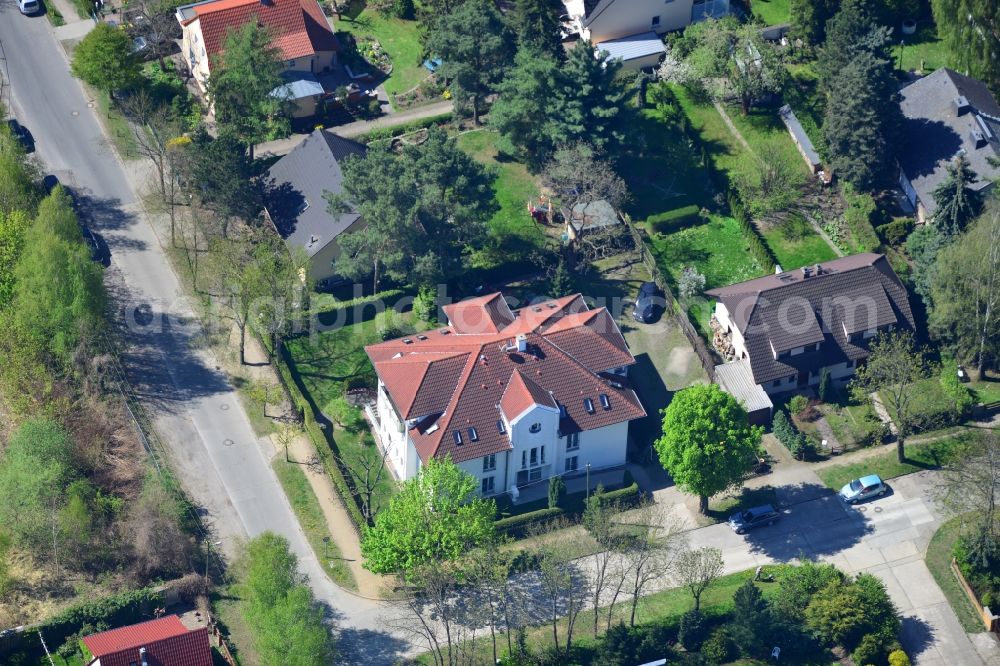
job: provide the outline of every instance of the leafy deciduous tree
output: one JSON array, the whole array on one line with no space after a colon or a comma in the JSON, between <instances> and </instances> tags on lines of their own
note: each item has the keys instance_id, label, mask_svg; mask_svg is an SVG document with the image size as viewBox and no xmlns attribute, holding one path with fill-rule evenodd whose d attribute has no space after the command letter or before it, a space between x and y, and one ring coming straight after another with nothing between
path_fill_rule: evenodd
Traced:
<instances>
[{"instance_id":1,"label":"leafy deciduous tree","mask_svg":"<svg viewBox=\"0 0 1000 666\"><path fill-rule=\"evenodd\" d=\"M674 564L673 570L675 578L680 585L688 589L694 599L694 611L700 611L700 597L708 587L723 572L723 561L721 551L716 548L707 547L682 552L677 558Z\"/></svg>"},{"instance_id":2,"label":"leafy deciduous tree","mask_svg":"<svg viewBox=\"0 0 1000 666\"><path fill-rule=\"evenodd\" d=\"M926 376L927 368L923 353L916 348L913 334L907 330L880 334L870 345L870 355L864 365L859 368L850 386L853 394L861 402L874 400L872 394L878 394L889 410L897 429L897 457L900 462L905 461L905 440L911 433L915 419L912 384Z\"/></svg>"},{"instance_id":3,"label":"leafy deciduous tree","mask_svg":"<svg viewBox=\"0 0 1000 666\"><path fill-rule=\"evenodd\" d=\"M132 50L132 41L126 32L101 21L78 43L73 53L71 68L72 74L88 84L113 95L117 92L133 87L141 78L141 62Z\"/></svg>"},{"instance_id":4,"label":"leafy deciduous tree","mask_svg":"<svg viewBox=\"0 0 1000 666\"><path fill-rule=\"evenodd\" d=\"M738 487L754 463L762 432L761 428L749 426L746 412L734 397L724 392L715 384L690 387L678 392L664 411L663 435L654 443L662 464L680 487L699 496L699 511L707 513L709 497L729 488Z\"/></svg>"},{"instance_id":5,"label":"leafy deciduous tree","mask_svg":"<svg viewBox=\"0 0 1000 666\"><path fill-rule=\"evenodd\" d=\"M420 565L434 561L454 560L473 548L493 539L495 508L494 501L476 497L476 481L449 460L430 459L418 476L405 482L400 491L376 517L374 526L365 530L361 545L366 568L376 573L398 573L405 576L415 573Z\"/></svg>"}]
</instances>

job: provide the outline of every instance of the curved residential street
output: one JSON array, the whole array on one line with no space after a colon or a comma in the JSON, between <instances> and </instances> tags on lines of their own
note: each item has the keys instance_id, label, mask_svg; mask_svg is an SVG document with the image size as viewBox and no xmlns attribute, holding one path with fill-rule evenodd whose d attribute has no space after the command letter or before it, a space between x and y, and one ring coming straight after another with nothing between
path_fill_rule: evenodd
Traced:
<instances>
[{"instance_id":1,"label":"curved residential street","mask_svg":"<svg viewBox=\"0 0 1000 666\"><path fill-rule=\"evenodd\" d=\"M313 554L269 463L275 450L269 442L256 437L236 393L202 340L202 330L169 264L152 222L138 203L151 174L145 161L120 162L101 128L94 105L79 82L71 77L66 57L45 16L22 17L13 0L0 0L0 41L5 59L3 98L19 121L32 132L44 172L54 174L77 193L85 219L106 238L113 259L106 278L118 308L116 318L129 346L123 359L131 381L152 417L178 477L202 512L220 551L232 557L241 541L270 529L288 539L317 598L328 606L337 635L337 664L390 664L413 649L406 639L386 629L385 605L356 596L330 583ZM809 465L783 461L771 475L755 479L750 485L772 484L787 515L776 526L740 537L724 524L689 531L691 545L720 547L728 572L806 555L832 562L848 572L870 571L882 578L904 617L902 641L918 665L1000 665L996 643L966 634L923 561L924 550L942 518L928 495L937 475L926 471L891 481L892 494L859 507L845 507L820 481ZM639 470L634 476L650 488L662 506L682 519L690 518L690 498Z\"/></svg>"},{"instance_id":2,"label":"curved residential street","mask_svg":"<svg viewBox=\"0 0 1000 666\"><path fill-rule=\"evenodd\" d=\"M10 101L13 113L33 134L44 173L54 173L78 194L85 217L107 240L113 259L107 278L119 307L120 322L128 332L130 348L124 360L132 383L145 401L178 474L193 501L204 508L206 521L226 555L234 554L238 541L269 529L287 537L318 599L327 604L338 633L338 663L390 664L408 646L382 628L380 604L354 596L333 585L322 572L268 463L274 449L255 435L233 387L217 369L215 359L198 343L200 329L151 225L138 202L148 173L143 162L121 163L106 138L84 89L70 74L66 57L45 16L21 16L13 0L0 3L0 37L10 81L3 100Z\"/></svg>"}]
</instances>

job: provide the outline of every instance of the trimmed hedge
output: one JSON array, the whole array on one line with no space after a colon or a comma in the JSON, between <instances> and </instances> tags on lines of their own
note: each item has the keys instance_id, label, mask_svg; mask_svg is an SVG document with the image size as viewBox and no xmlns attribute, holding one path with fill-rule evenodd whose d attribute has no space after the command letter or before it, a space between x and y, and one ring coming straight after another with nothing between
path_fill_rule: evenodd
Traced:
<instances>
[{"instance_id":1,"label":"trimmed hedge","mask_svg":"<svg viewBox=\"0 0 1000 666\"><path fill-rule=\"evenodd\" d=\"M496 530L504 532L515 538L520 538L524 536L528 528L533 525L541 525L552 521L566 513L562 508L557 507L555 508L546 508L498 520L494 523Z\"/></svg>"},{"instance_id":2,"label":"trimmed hedge","mask_svg":"<svg viewBox=\"0 0 1000 666\"><path fill-rule=\"evenodd\" d=\"M85 603L69 608L37 627L42 631L49 646L55 648L63 644L67 638L80 631L85 624L95 625L100 622L114 628L153 618L153 609L164 606L165 600L163 591L146 588L136 590L131 590Z\"/></svg>"},{"instance_id":3,"label":"trimmed hedge","mask_svg":"<svg viewBox=\"0 0 1000 666\"><path fill-rule=\"evenodd\" d=\"M346 478L333 456L335 440L318 426L313 408L292 375L292 371L285 357L287 350L282 348L282 356L276 359L279 376L295 407L302 414L303 426L338 493L342 504L346 509L357 532L360 536L367 524Z\"/></svg>"},{"instance_id":4,"label":"trimmed hedge","mask_svg":"<svg viewBox=\"0 0 1000 666\"><path fill-rule=\"evenodd\" d=\"M649 228L655 231L662 232L666 228L678 228L695 222L700 220L700 207L694 204L690 204L667 212L653 215L647 218L646 223Z\"/></svg>"},{"instance_id":5,"label":"trimmed hedge","mask_svg":"<svg viewBox=\"0 0 1000 666\"><path fill-rule=\"evenodd\" d=\"M444 114L419 119L391 127L384 127L376 128L364 134L356 136L353 140L366 144L378 140L382 140L392 138L414 131L438 125L444 124L452 120L453 114L449 112ZM335 131L337 128L331 128Z\"/></svg>"},{"instance_id":6,"label":"trimmed hedge","mask_svg":"<svg viewBox=\"0 0 1000 666\"><path fill-rule=\"evenodd\" d=\"M732 216L737 220L745 240L748 244L749 251L753 259L760 265L762 269L773 273L777 262L775 258L752 222L749 211L739 195L734 189L730 189L728 196L728 203Z\"/></svg>"},{"instance_id":7,"label":"trimmed hedge","mask_svg":"<svg viewBox=\"0 0 1000 666\"><path fill-rule=\"evenodd\" d=\"M378 312L378 308L364 308L367 305L380 301L388 301L412 295L412 291L403 289L390 289L371 295L338 302L330 306L316 311L315 315L319 323L324 326L332 326L336 324L346 326L374 319ZM359 320L353 317L355 308L363 308L362 316ZM398 302L390 304L394 309ZM341 321L342 313L347 314Z\"/></svg>"}]
</instances>

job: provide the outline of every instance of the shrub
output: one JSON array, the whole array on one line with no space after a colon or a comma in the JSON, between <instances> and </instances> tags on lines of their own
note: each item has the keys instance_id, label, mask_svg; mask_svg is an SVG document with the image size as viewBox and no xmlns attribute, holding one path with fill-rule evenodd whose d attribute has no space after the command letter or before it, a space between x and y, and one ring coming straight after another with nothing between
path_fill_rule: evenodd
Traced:
<instances>
[{"instance_id":1,"label":"shrub","mask_svg":"<svg viewBox=\"0 0 1000 666\"><path fill-rule=\"evenodd\" d=\"M860 665L874 664L883 662L886 652L886 646L885 637L878 634L866 634L861 640L859 644L851 655L855 664Z\"/></svg>"},{"instance_id":2,"label":"shrub","mask_svg":"<svg viewBox=\"0 0 1000 666\"><path fill-rule=\"evenodd\" d=\"M711 664L721 664L730 662L737 656L738 650L726 626L717 628L706 641L702 644L701 651L701 655Z\"/></svg>"},{"instance_id":3,"label":"shrub","mask_svg":"<svg viewBox=\"0 0 1000 666\"><path fill-rule=\"evenodd\" d=\"M876 210L876 204L870 194L856 192L849 184L844 183L843 193L847 206L844 213L844 220L850 233L850 244L854 252L869 252L876 251L881 244L872 224L872 217Z\"/></svg>"},{"instance_id":4,"label":"shrub","mask_svg":"<svg viewBox=\"0 0 1000 666\"><path fill-rule=\"evenodd\" d=\"M691 610L682 615L679 625L678 641L690 652L698 651L703 643L707 629L705 625L705 619L702 613L696 610Z\"/></svg>"},{"instance_id":5,"label":"shrub","mask_svg":"<svg viewBox=\"0 0 1000 666\"><path fill-rule=\"evenodd\" d=\"M834 389L831 375L828 369L824 367L821 371L818 389L817 388L819 398L822 402L827 403L833 401L835 397Z\"/></svg>"},{"instance_id":6,"label":"shrub","mask_svg":"<svg viewBox=\"0 0 1000 666\"><path fill-rule=\"evenodd\" d=\"M901 247L913 229L914 225L914 220L909 217L899 217L894 219L889 223L878 228L878 231L886 244L897 247Z\"/></svg>"},{"instance_id":7,"label":"shrub","mask_svg":"<svg viewBox=\"0 0 1000 666\"><path fill-rule=\"evenodd\" d=\"M434 288L421 287L413 303L413 314L420 320L426 322L436 322L437 312L436 294Z\"/></svg>"},{"instance_id":8,"label":"shrub","mask_svg":"<svg viewBox=\"0 0 1000 666\"><path fill-rule=\"evenodd\" d=\"M911 666L911 662L907 654L902 649L898 649L891 652L888 657L889 666Z\"/></svg>"},{"instance_id":9,"label":"shrub","mask_svg":"<svg viewBox=\"0 0 1000 666\"><path fill-rule=\"evenodd\" d=\"M806 456L812 453L813 445L806 436L797 430L788 418L783 410L778 410L773 419L772 424L772 429L775 436L789 451L795 457L804 460Z\"/></svg>"},{"instance_id":10,"label":"shrub","mask_svg":"<svg viewBox=\"0 0 1000 666\"><path fill-rule=\"evenodd\" d=\"M808 406L809 401L807 397L803 395L795 395L789 400L788 407L791 414L801 414Z\"/></svg>"},{"instance_id":11,"label":"shrub","mask_svg":"<svg viewBox=\"0 0 1000 666\"><path fill-rule=\"evenodd\" d=\"M694 204L685 206L663 213L652 215L647 218L646 223L651 230L655 231L668 232L687 225L692 224L700 220L700 208Z\"/></svg>"},{"instance_id":12,"label":"shrub","mask_svg":"<svg viewBox=\"0 0 1000 666\"><path fill-rule=\"evenodd\" d=\"M706 278L693 267L684 267L682 271L678 284L678 288L680 296L685 299L689 299L699 294L704 290L706 282Z\"/></svg>"},{"instance_id":13,"label":"shrub","mask_svg":"<svg viewBox=\"0 0 1000 666\"><path fill-rule=\"evenodd\" d=\"M601 640L594 655L594 664L601 666L608 666L623 664L637 663L641 639L638 631L634 628L627 627L623 622L619 621L619 623L609 628Z\"/></svg>"},{"instance_id":14,"label":"shrub","mask_svg":"<svg viewBox=\"0 0 1000 666\"><path fill-rule=\"evenodd\" d=\"M561 476L554 476L549 479L548 492L548 508L553 509L557 508L563 503L567 491L565 482Z\"/></svg>"},{"instance_id":15,"label":"shrub","mask_svg":"<svg viewBox=\"0 0 1000 666\"><path fill-rule=\"evenodd\" d=\"M413 0L394 0L391 6L391 15L397 18L407 20L413 20L415 17L415 6Z\"/></svg>"},{"instance_id":16,"label":"shrub","mask_svg":"<svg viewBox=\"0 0 1000 666\"><path fill-rule=\"evenodd\" d=\"M942 367L940 381L944 392L952 404L956 419L962 419L970 414L976 402L974 395L970 389L960 382L957 375L957 365L953 362L945 362Z\"/></svg>"}]
</instances>

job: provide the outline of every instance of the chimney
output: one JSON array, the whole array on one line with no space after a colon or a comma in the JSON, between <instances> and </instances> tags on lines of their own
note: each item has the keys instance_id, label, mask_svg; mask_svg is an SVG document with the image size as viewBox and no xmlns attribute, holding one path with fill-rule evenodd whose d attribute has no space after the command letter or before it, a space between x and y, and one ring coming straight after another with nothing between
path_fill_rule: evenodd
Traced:
<instances>
[{"instance_id":1,"label":"chimney","mask_svg":"<svg viewBox=\"0 0 1000 666\"><path fill-rule=\"evenodd\" d=\"M803 266L801 270L803 279L807 279L811 276L812 272L811 268L807 266Z\"/></svg>"},{"instance_id":2,"label":"chimney","mask_svg":"<svg viewBox=\"0 0 1000 666\"><path fill-rule=\"evenodd\" d=\"M976 150L985 147L988 143L987 139L983 132L976 130L972 130L970 133L970 138Z\"/></svg>"},{"instance_id":3,"label":"chimney","mask_svg":"<svg viewBox=\"0 0 1000 666\"><path fill-rule=\"evenodd\" d=\"M817 263L814 267L814 275L821 275L823 271L822 265Z\"/></svg>"},{"instance_id":4,"label":"chimney","mask_svg":"<svg viewBox=\"0 0 1000 666\"><path fill-rule=\"evenodd\" d=\"M527 339L525 334L519 334L516 338L516 346L518 352L523 353L527 351Z\"/></svg>"},{"instance_id":5,"label":"chimney","mask_svg":"<svg viewBox=\"0 0 1000 666\"><path fill-rule=\"evenodd\" d=\"M959 95L953 101L957 116L961 116L971 110L971 105L965 96Z\"/></svg>"}]
</instances>

